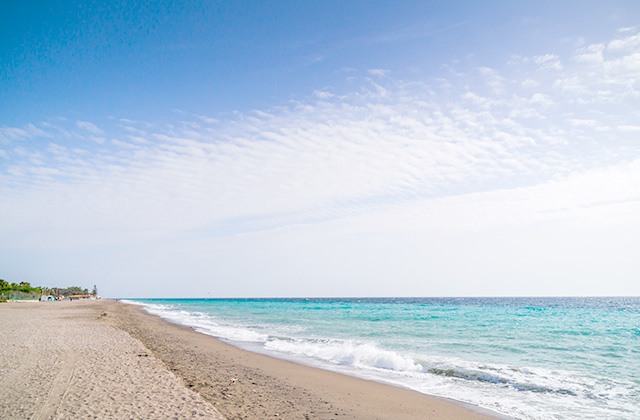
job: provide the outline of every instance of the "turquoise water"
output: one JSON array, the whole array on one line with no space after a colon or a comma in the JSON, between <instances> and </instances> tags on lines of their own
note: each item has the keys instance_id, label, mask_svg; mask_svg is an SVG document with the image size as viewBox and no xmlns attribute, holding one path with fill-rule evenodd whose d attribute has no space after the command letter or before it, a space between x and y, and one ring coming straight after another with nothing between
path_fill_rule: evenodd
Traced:
<instances>
[{"instance_id":1,"label":"turquoise water","mask_svg":"<svg viewBox=\"0 0 640 420\"><path fill-rule=\"evenodd\" d=\"M640 419L640 298L449 298L361 299L135 299L150 312L245 348L340 372L411 388L429 394L452 398L521 419L609 418Z\"/></svg>"}]
</instances>

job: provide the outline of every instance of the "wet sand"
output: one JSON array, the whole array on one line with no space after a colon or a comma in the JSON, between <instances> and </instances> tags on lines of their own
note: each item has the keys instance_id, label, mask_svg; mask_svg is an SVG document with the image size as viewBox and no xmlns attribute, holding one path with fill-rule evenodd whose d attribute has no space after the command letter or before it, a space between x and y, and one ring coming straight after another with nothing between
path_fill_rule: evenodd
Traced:
<instances>
[{"instance_id":1,"label":"wet sand","mask_svg":"<svg viewBox=\"0 0 640 420\"><path fill-rule=\"evenodd\" d=\"M214 418L245 419L281 418L290 419L478 419L497 418L491 414L470 409L457 403L408 390L306 366L239 349L186 327L172 324L147 313L140 307L107 300L96 301L17 303L0 303L0 334L3 338L0 348L0 418Z\"/></svg>"}]
</instances>

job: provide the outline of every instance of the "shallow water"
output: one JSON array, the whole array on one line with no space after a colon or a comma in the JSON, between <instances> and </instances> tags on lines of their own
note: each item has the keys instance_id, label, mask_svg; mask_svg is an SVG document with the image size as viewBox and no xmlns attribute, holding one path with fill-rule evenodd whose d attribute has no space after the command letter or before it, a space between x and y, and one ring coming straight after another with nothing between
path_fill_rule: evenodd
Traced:
<instances>
[{"instance_id":1,"label":"shallow water","mask_svg":"<svg viewBox=\"0 0 640 420\"><path fill-rule=\"evenodd\" d=\"M345 299L134 299L150 312L243 347L329 369L411 388L425 393L452 398L522 419L610 418L633 419L640 418L640 298L349 298Z\"/></svg>"}]
</instances>

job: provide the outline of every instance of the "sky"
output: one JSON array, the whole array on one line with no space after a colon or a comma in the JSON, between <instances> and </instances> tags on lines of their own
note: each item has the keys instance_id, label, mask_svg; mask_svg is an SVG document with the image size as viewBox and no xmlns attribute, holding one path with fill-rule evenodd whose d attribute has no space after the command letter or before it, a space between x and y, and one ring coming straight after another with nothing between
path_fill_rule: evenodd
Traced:
<instances>
[{"instance_id":1,"label":"sky","mask_svg":"<svg viewBox=\"0 0 640 420\"><path fill-rule=\"evenodd\" d=\"M106 297L495 296L640 295L640 8L638 1L347 1L189 2L88 1L26 2L0 4L0 278L37 285L96 287Z\"/></svg>"}]
</instances>

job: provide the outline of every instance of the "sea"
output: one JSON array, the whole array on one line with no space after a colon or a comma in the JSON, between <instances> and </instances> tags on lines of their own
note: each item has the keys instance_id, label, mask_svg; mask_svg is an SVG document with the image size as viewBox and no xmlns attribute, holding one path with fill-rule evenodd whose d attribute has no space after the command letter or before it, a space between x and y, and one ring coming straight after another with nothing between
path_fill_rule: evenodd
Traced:
<instances>
[{"instance_id":1,"label":"sea","mask_svg":"<svg viewBox=\"0 0 640 420\"><path fill-rule=\"evenodd\" d=\"M539 297L497 298L334 298L250 299L131 299L126 302L143 305L147 311L175 323L188 326L242 348L350 375L412 389L426 394L453 399L518 419L640 419L640 297Z\"/></svg>"}]
</instances>

